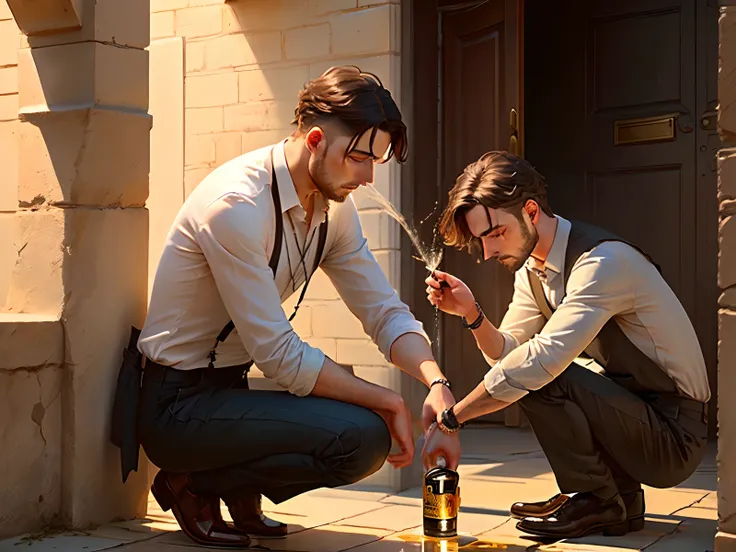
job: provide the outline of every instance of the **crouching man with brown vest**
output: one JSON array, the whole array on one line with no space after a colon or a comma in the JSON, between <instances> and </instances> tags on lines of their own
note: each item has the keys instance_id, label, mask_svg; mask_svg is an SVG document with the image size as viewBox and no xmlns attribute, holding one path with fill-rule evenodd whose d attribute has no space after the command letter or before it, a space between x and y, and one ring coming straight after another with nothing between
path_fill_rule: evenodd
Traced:
<instances>
[{"instance_id":1,"label":"crouching man with brown vest","mask_svg":"<svg viewBox=\"0 0 736 552\"><path fill-rule=\"evenodd\" d=\"M516 503L510 508L520 530L544 537L572 538L598 532L615 536L643 528L645 507L642 484L662 488L676 486L692 474L702 458L707 436L707 404L710 394L705 365L698 339L688 316L650 257L636 246L600 228L555 216L547 205L545 180L527 162L507 153L491 152L466 168L452 190L439 228L447 245L482 249L484 260L495 259L515 274L514 297L498 329L486 319L469 288L458 278L439 271L427 280L428 301L443 311L461 317L491 367L479 386L453 407L437 416L437 430L429 436L422 456L429 465L442 450L433 441L445 432L454 432L470 419L501 410L518 400L554 472L561 494L541 503Z\"/></svg>"}]
</instances>

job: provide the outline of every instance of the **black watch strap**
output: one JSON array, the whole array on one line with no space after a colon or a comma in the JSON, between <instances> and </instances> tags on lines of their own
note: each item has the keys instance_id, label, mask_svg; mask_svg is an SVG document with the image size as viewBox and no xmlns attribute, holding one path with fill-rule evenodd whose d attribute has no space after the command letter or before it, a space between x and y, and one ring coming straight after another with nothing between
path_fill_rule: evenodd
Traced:
<instances>
[{"instance_id":1,"label":"black watch strap","mask_svg":"<svg viewBox=\"0 0 736 552\"><path fill-rule=\"evenodd\" d=\"M445 428L451 432L457 431L465 424L460 424L457 419L454 412L454 405L448 409L444 410L441 415L442 424Z\"/></svg>"}]
</instances>

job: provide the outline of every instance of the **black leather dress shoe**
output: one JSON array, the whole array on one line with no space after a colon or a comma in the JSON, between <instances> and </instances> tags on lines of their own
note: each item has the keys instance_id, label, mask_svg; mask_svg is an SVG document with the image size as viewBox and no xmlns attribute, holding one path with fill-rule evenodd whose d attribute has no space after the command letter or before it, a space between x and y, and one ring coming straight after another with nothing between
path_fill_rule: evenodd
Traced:
<instances>
[{"instance_id":1,"label":"black leather dress shoe","mask_svg":"<svg viewBox=\"0 0 736 552\"><path fill-rule=\"evenodd\" d=\"M239 529L250 535L260 537L285 537L287 534L287 524L273 520L264 515L261 506L261 494L244 494L239 494L235 497L230 496L223 499L228 507L235 526Z\"/></svg>"},{"instance_id":2,"label":"black leather dress shoe","mask_svg":"<svg viewBox=\"0 0 736 552\"><path fill-rule=\"evenodd\" d=\"M550 515L557 511L570 497L564 494L558 494L545 501L529 503L519 502L512 505L510 511L512 517L518 519L523 519L527 517L545 517ZM621 497L626 507L628 527L626 532L633 532L643 530L645 522L645 503L643 490L640 489L634 492L626 494L622 494Z\"/></svg>"},{"instance_id":3,"label":"black leather dress shoe","mask_svg":"<svg viewBox=\"0 0 736 552\"><path fill-rule=\"evenodd\" d=\"M645 524L645 501L643 489L640 489L632 493L626 494L622 494L621 497L626 507L627 517L627 532L634 532L642 530Z\"/></svg>"},{"instance_id":4,"label":"black leather dress shoe","mask_svg":"<svg viewBox=\"0 0 736 552\"><path fill-rule=\"evenodd\" d=\"M569 499L568 495L560 493L545 501L528 503L518 502L512 505L510 509L511 518L522 519L526 517L543 517L552 514L564 504Z\"/></svg>"},{"instance_id":5,"label":"black leather dress shoe","mask_svg":"<svg viewBox=\"0 0 736 552\"><path fill-rule=\"evenodd\" d=\"M629 525L627 521L626 507L620 495L616 495L612 499L604 500L590 493L580 493L571 497L554 513L545 517L528 517L518 522L517 529L535 535L560 539L567 538L577 538L596 533L602 533L607 536L620 536L627 533Z\"/></svg>"}]
</instances>

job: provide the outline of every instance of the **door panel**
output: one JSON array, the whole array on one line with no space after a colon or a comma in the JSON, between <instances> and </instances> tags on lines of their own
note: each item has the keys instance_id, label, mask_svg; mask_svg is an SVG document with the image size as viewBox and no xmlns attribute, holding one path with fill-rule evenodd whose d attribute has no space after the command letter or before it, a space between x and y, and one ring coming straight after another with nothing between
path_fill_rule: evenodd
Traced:
<instances>
[{"instance_id":1,"label":"door panel","mask_svg":"<svg viewBox=\"0 0 736 552\"><path fill-rule=\"evenodd\" d=\"M406 6L411 22L409 41L412 50L411 63L404 84L412 88L411 111L413 136L409 162L402 173L414 186L404 188L401 207L411 214L422 242L433 243L438 217L447 204L448 193L465 167L487 151L509 149L512 136L519 155L524 151L524 123L522 69L523 48L522 39L523 2L519 0L484 0L460 2L456 0L413 0ZM452 383L455 396L460 398L477 386L489 369L470 331L463 329L457 317L437 314L427 302L424 281L427 275L423 265L406 259L401 267L413 276L407 285L413 310L432 336L437 335L434 352ZM459 276L470 285L489 318L495 323L499 323L511 299L513 277L495 263L477 263L477 257L446 248L441 268ZM516 424L520 421L519 410L513 407L483 420ZM511 128L509 115L512 108L516 110L516 128ZM406 239L404 247L412 247Z\"/></svg>"},{"instance_id":2,"label":"door panel","mask_svg":"<svg viewBox=\"0 0 736 552\"><path fill-rule=\"evenodd\" d=\"M694 324L704 351L712 386L715 382L717 287L715 276L717 254L715 197L716 187L715 171L703 154L710 150L710 138L699 129L701 118L714 104L705 74L716 66L717 52L712 36L718 11L707 9L707 0L591 0L582 10L559 0L529 0L525 1L527 109L526 113L527 157L547 179L552 209L562 215L601 225L642 246L662 268L665 279L674 290Z\"/></svg>"},{"instance_id":3,"label":"door panel","mask_svg":"<svg viewBox=\"0 0 736 552\"><path fill-rule=\"evenodd\" d=\"M470 7L440 9L439 17L441 65L441 151L440 163L442 179L443 209L447 202L447 194L465 167L489 150L508 150L511 133L509 115L511 108L519 108L516 97L508 92L519 90L516 59L508 59L507 52L515 53L518 36L514 18L507 18L507 7L514 13L515 4L497 0L484 2ZM442 268L466 281L491 321L498 325L510 302L513 288L513 275L496 263L478 263L478 257L446 248ZM458 318L445 316L442 335L442 353L443 365L457 397L462 397L478 385L489 368L476 344L472 333L462 327ZM505 412L487 417L485 421L504 421Z\"/></svg>"}]
</instances>

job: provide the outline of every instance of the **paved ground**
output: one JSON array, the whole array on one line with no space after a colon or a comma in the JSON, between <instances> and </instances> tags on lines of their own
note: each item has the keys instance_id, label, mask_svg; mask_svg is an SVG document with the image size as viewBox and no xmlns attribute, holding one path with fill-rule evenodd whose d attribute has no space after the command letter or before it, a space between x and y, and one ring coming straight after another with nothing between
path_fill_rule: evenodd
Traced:
<instances>
[{"instance_id":1,"label":"paved ground","mask_svg":"<svg viewBox=\"0 0 736 552\"><path fill-rule=\"evenodd\" d=\"M712 551L717 519L715 449L711 450L696 474L677 488L668 490L646 489L647 523L643 531L617 538L592 537L554 543L541 543L519 533L507 513L511 503L517 500L537 500L549 497L558 491L549 467L531 431L500 428L463 429L464 455L460 470L462 507L459 519L460 538L451 542L422 541L420 487L393 495L349 489L312 492L277 506L267 502L263 506L273 517L290 523L290 535L284 539L254 541L253 549L265 551L316 552L456 552L487 550L563 552L568 551L612 552L701 552ZM153 501L147 519L113 524L89 532L25 537L0 542L0 552L27 550L35 552L91 552L115 548L121 552L193 552L197 547L181 533L172 516L162 513Z\"/></svg>"}]
</instances>

